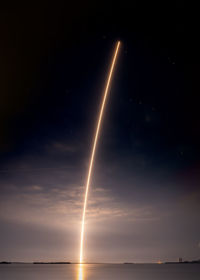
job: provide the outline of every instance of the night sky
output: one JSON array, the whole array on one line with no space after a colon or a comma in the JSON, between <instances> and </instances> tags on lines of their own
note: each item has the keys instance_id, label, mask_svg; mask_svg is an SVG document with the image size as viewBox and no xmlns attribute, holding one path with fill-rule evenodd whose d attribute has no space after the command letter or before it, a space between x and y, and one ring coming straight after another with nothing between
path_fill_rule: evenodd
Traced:
<instances>
[{"instance_id":1,"label":"night sky","mask_svg":"<svg viewBox=\"0 0 200 280\"><path fill-rule=\"evenodd\" d=\"M78 261L79 255L81 218L86 178L97 116L114 47L118 39L122 43L103 121L103 126L100 135L89 197L86 231L85 260L95 262L142 262L175 261L180 257L190 260L200 258L200 184L199 81L199 63L197 56L199 49L195 24L184 15L184 6L182 1L173 1L172 5L165 1L159 4L132 1L132 6L123 1L119 6L85 2L70 4L66 2L54 5L45 3L0 10L0 32L1 36L0 57L0 123L1 127L0 150L0 260L23 261L57 261L61 260Z\"/></svg>"}]
</instances>

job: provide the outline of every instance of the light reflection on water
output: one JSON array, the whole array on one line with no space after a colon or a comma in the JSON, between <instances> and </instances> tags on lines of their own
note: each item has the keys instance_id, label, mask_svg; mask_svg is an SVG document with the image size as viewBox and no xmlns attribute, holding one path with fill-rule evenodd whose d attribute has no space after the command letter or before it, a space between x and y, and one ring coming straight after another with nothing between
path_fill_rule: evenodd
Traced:
<instances>
[{"instance_id":1,"label":"light reflection on water","mask_svg":"<svg viewBox=\"0 0 200 280\"><path fill-rule=\"evenodd\" d=\"M84 280L84 269L83 264L79 264L78 271L78 280Z\"/></svg>"},{"instance_id":2,"label":"light reflection on water","mask_svg":"<svg viewBox=\"0 0 200 280\"><path fill-rule=\"evenodd\" d=\"M143 264L139 265L130 264L126 265L121 264L121 265L114 265L102 264L97 265L95 264L78 264L76 267L76 275L77 275L76 279L79 280L123 280L121 279L130 280L189 280L195 280L200 279L200 265L195 265L191 266L185 265L179 266L181 265L166 265L164 264L160 265L154 264L156 265L147 265ZM69 280L74 280L73 278ZM68 280L69 278L65 279Z\"/></svg>"},{"instance_id":3,"label":"light reflection on water","mask_svg":"<svg viewBox=\"0 0 200 280\"><path fill-rule=\"evenodd\" d=\"M3 280L95 280L164 280L200 280L200 264L175 264L171 265L159 264L154 264L150 265L146 264L98 264L81 264L83 265L75 264L59 264L11 264L7 265L1 264L0 267L0 279Z\"/></svg>"}]
</instances>

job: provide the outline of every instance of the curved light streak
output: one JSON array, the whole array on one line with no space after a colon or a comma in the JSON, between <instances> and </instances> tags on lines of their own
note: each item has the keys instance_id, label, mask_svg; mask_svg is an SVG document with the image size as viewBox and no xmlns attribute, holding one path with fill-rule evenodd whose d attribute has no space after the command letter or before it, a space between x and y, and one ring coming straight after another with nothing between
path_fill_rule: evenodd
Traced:
<instances>
[{"instance_id":1,"label":"curved light streak","mask_svg":"<svg viewBox=\"0 0 200 280\"><path fill-rule=\"evenodd\" d=\"M81 236L80 249L80 260L79 258L80 265L83 261L83 252L85 224L85 220L87 204L89 187L90 186L90 182L93 166L94 159L96 148L98 138L101 125L102 118L104 110L106 100L107 96L109 90L112 77L114 68L115 66L118 53L120 45L120 41L118 41L115 48L114 54L107 81L104 93L100 111L98 120L96 130L91 156L89 167L87 180L86 187L84 202L83 212L82 217Z\"/></svg>"}]
</instances>

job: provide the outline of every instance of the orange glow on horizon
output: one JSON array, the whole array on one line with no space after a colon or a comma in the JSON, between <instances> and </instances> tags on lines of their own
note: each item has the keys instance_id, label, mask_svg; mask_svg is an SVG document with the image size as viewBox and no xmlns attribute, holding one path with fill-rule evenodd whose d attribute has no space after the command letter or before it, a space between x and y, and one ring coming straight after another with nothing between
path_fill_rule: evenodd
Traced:
<instances>
[{"instance_id":1,"label":"orange glow on horizon","mask_svg":"<svg viewBox=\"0 0 200 280\"><path fill-rule=\"evenodd\" d=\"M92 172L94 159L96 148L98 138L102 119L106 100L107 96L109 90L113 72L115 66L118 53L120 45L120 41L118 41L115 49L114 54L107 81L104 93L100 111L98 120L96 130L95 136L93 144L91 156L88 173L86 187L84 202L83 212L82 217L81 234L80 249L80 257L79 261L81 265L83 261L83 250L84 240L85 222L86 210L87 206L88 194L90 184L91 174ZM80 266L80 270L81 272L81 268Z\"/></svg>"}]
</instances>

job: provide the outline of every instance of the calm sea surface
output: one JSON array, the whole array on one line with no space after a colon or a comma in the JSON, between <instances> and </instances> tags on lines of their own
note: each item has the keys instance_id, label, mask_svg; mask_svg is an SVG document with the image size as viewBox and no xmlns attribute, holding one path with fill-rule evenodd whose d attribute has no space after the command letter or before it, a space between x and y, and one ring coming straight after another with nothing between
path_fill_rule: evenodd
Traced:
<instances>
[{"instance_id":1,"label":"calm sea surface","mask_svg":"<svg viewBox=\"0 0 200 280\"><path fill-rule=\"evenodd\" d=\"M3 280L187 280L200 280L200 264L164 265L166 264L158 265L148 265L144 264L128 265L130 264L122 265L124 264L119 265L115 264L111 265L95 264L84 265L81 267L78 265L70 264L72 265L62 265L58 264L50 265L46 264L44 265L22 264L13 264L9 265L0 265L0 279Z\"/></svg>"}]
</instances>

